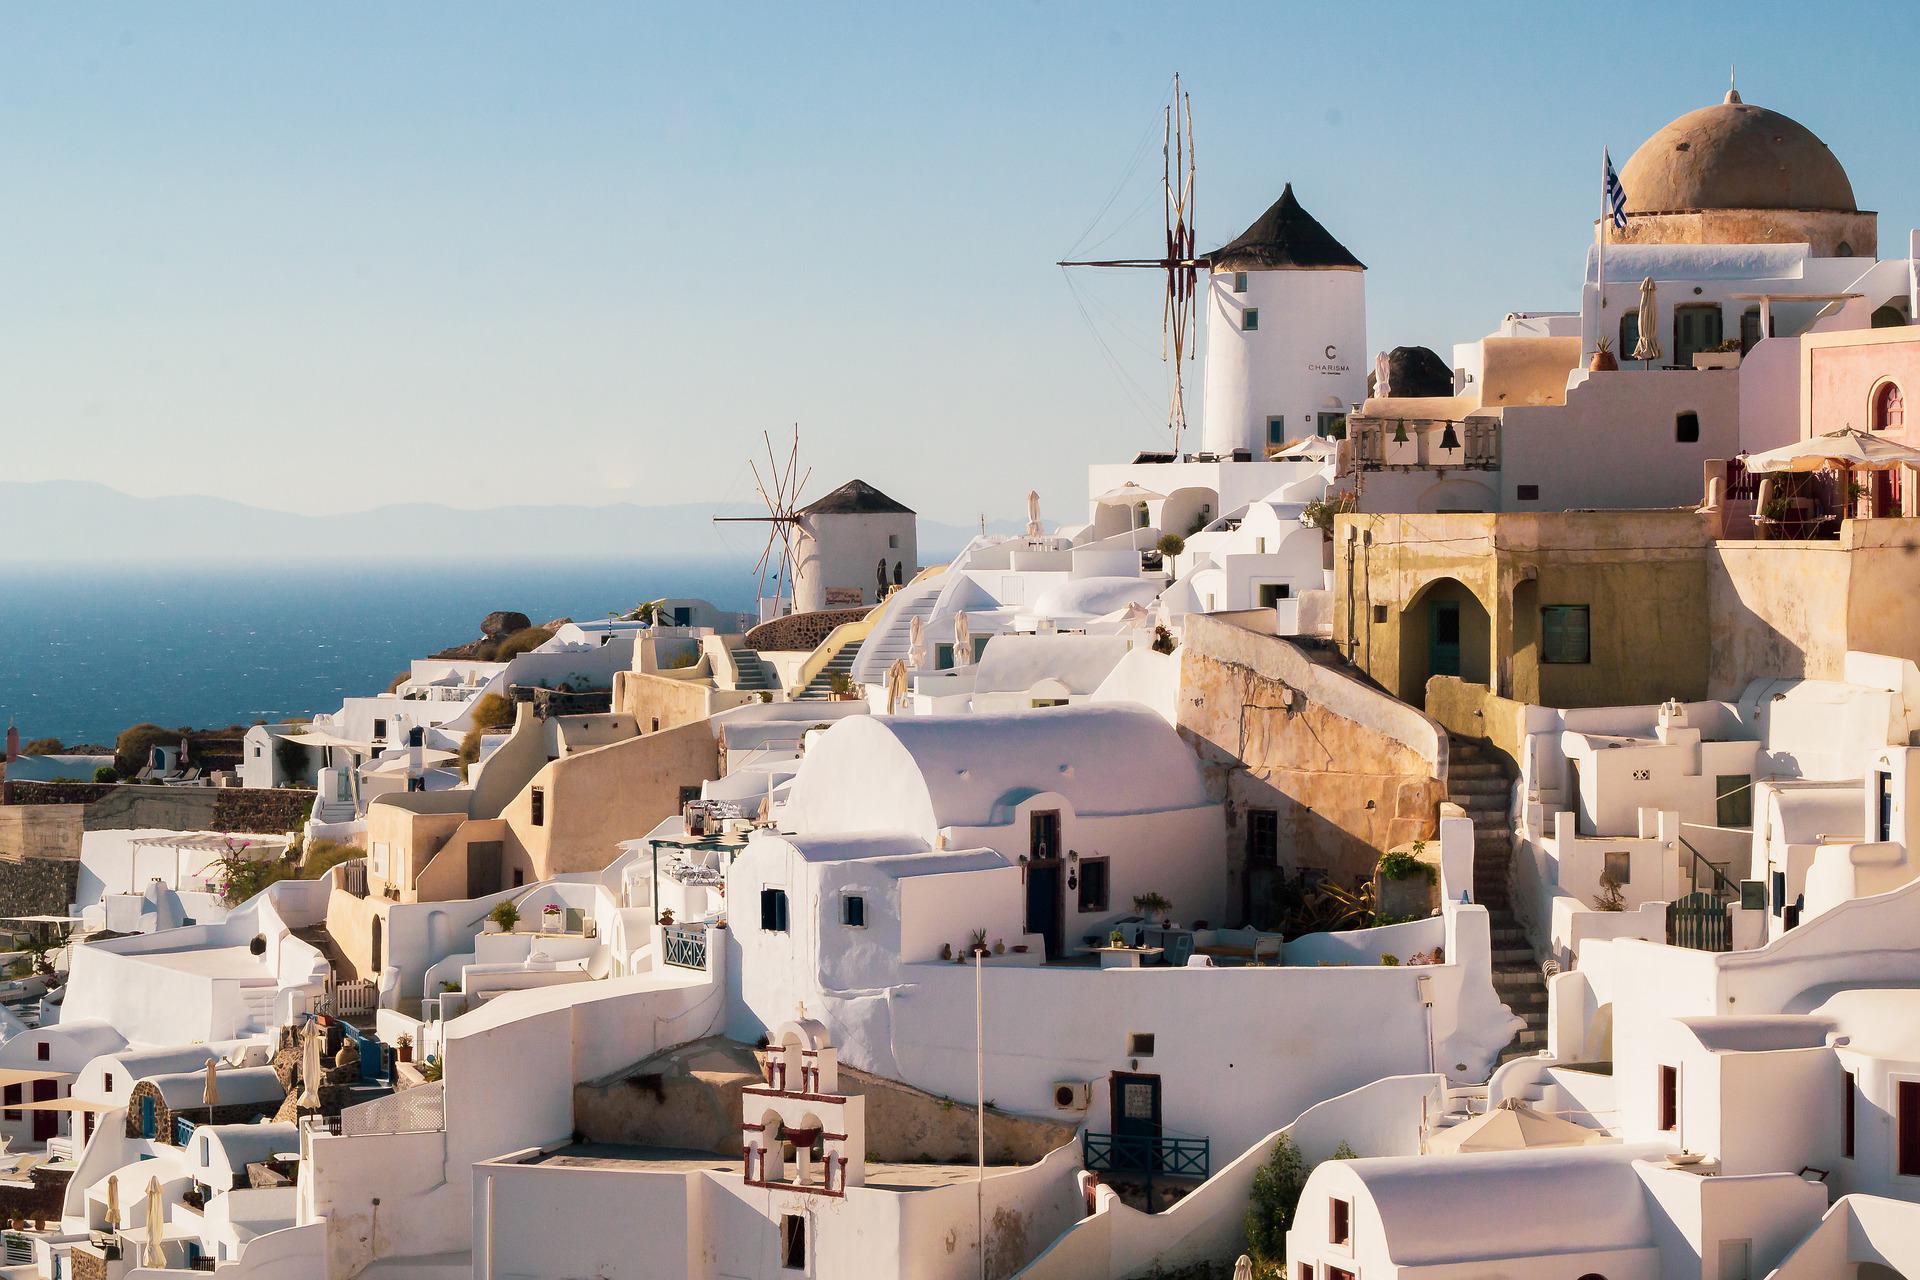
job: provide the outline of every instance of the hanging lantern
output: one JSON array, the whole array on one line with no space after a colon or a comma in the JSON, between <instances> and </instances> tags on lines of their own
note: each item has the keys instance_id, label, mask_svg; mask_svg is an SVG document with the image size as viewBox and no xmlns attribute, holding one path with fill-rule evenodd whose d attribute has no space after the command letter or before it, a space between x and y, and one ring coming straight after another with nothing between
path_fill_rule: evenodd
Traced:
<instances>
[{"instance_id":1,"label":"hanging lantern","mask_svg":"<svg viewBox=\"0 0 1920 1280\"><path fill-rule=\"evenodd\" d=\"M1458 451L1461 447L1459 437L1453 422L1449 420L1445 425L1439 447L1445 452Z\"/></svg>"}]
</instances>

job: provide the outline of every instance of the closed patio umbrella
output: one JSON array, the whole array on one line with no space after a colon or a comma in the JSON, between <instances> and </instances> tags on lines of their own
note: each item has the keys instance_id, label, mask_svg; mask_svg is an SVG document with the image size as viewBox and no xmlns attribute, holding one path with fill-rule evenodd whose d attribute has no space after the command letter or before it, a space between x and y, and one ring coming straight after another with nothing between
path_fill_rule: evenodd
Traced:
<instances>
[{"instance_id":1,"label":"closed patio umbrella","mask_svg":"<svg viewBox=\"0 0 1920 1280\"><path fill-rule=\"evenodd\" d=\"M321 1104L319 1090L322 1071L321 1058L321 1037L317 1022L310 1026L303 1050L301 1070L302 1090L298 1105L307 1109L318 1109Z\"/></svg>"},{"instance_id":2,"label":"closed patio umbrella","mask_svg":"<svg viewBox=\"0 0 1920 1280\"><path fill-rule=\"evenodd\" d=\"M143 1244L141 1264L143 1268L164 1269L167 1264L162 1242L164 1231L164 1212L161 1200L161 1186L155 1177L150 1179L146 1193L145 1226L146 1239Z\"/></svg>"},{"instance_id":3,"label":"closed patio umbrella","mask_svg":"<svg viewBox=\"0 0 1920 1280\"><path fill-rule=\"evenodd\" d=\"M1233 1272L1233 1280L1253 1280L1253 1270L1250 1255L1242 1254L1236 1261Z\"/></svg>"},{"instance_id":4,"label":"closed patio umbrella","mask_svg":"<svg viewBox=\"0 0 1920 1280\"><path fill-rule=\"evenodd\" d=\"M954 663L956 667L970 665L972 661L972 640L968 615L963 612L955 615L954 632Z\"/></svg>"},{"instance_id":5,"label":"closed patio umbrella","mask_svg":"<svg viewBox=\"0 0 1920 1280\"><path fill-rule=\"evenodd\" d=\"M1630 358L1649 362L1661 358L1663 353L1658 337L1658 315L1656 301L1656 285L1652 277L1646 277L1641 282L1638 315L1638 336L1635 348Z\"/></svg>"},{"instance_id":6,"label":"closed patio umbrella","mask_svg":"<svg viewBox=\"0 0 1920 1280\"><path fill-rule=\"evenodd\" d=\"M106 1184L106 1205L107 1225L110 1230L117 1231L120 1225L120 1206L117 1175L109 1175Z\"/></svg>"},{"instance_id":7,"label":"closed patio umbrella","mask_svg":"<svg viewBox=\"0 0 1920 1280\"><path fill-rule=\"evenodd\" d=\"M917 615L910 619L908 659L911 668L923 670L929 665L926 643L924 618Z\"/></svg>"},{"instance_id":8,"label":"closed patio umbrella","mask_svg":"<svg viewBox=\"0 0 1920 1280\"><path fill-rule=\"evenodd\" d=\"M1041 522L1040 509L1040 499L1036 489L1028 494L1028 520L1026 532L1026 536L1036 538L1044 536L1044 529Z\"/></svg>"},{"instance_id":9,"label":"closed patio umbrella","mask_svg":"<svg viewBox=\"0 0 1920 1280\"><path fill-rule=\"evenodd\" d=\"M203 1105L210 1111L219 1105L219 1091L217 1079L217 1061L210 1057L205 1064L205 1074L203 1086Z\"/></svg>"},{"instance_id":10,"label":"closed patio umbrella","mask_svg":"<svg viewBox=\"0 0 1920 1280\"><path fill-rule=\"evenodd\" d=\"M887 714L894 714L900 702L904 700L908 693L909 679L907 661L903 658L897 660L888 668L885 684L887 699Z\"/></svg>"}]
</instances>

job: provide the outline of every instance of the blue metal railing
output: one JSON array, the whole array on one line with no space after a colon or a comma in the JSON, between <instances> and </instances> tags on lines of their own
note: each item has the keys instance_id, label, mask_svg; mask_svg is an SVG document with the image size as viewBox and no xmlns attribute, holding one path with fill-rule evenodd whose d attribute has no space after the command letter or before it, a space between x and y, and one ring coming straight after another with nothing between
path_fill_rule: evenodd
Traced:
<instances>
[{"instance_id":1,"label":"blue metal railing","mask_svg":"<svg viewBox=\"0 0 1920 1280\"><path fill-rule=\"evenodd\" d=\"M1143 1178L1168 1177L1206 1179L1210 1171L1210 1140L1206 1138L1116 1134L1087 1131L1083 1133L1083 1165L1091 1172Z\"/></svg>"},{"instance_id":2,"label":"blue metal railing","mask_svg":"<svg viewBox=\"0 0 1920 1280\"><path fill-rule=\"evenodd\" d=\"M174 1145L184 1148L190 1144L193 1134L198 1127L198 1123L183 1116L175 1116L173 1125L174 1137Z\"/></svg>"}]
</instances>

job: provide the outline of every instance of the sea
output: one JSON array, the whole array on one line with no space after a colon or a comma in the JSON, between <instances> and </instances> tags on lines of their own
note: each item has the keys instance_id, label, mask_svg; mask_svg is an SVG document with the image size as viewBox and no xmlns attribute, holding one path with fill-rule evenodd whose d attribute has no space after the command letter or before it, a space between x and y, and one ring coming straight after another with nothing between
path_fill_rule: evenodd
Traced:
<instances>
[{"instance_id":1,"label":"sea","mask_svg":"<svg viewBox=\"0 0 1920 1280\"><path fill-rule=\"evenodd\" d=\"M728 609L750 609L757 582L743 565L730 563L606 561L398 565L341 563L35 567L0 566L0 718L19 726L23 740L53 736L65 744L111 744L121 729L144 720L172 727L215 728L335 710L346 696L378 694L415 658L478 638L480 621L493 610L517 610L538 623L565 616L586 621L663 596L696 596Z\"/></svg>"}]
</instances>

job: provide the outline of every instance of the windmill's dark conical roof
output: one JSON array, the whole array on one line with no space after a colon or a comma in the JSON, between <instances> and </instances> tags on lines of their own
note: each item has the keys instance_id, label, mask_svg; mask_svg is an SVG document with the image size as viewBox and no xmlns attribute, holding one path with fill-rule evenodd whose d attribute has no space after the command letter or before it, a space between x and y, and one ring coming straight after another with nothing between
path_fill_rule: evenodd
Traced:
<instances>
[{"instance_id":1,"label":"windmill's dark conical roof","mask_svg":"<svg viewBox=\"0 0 1920 1280\"><path fill-rule=\"evenodd\" d=\"M1365 269L1365 265L1327 231L1325 227L1301 207L1288 183L1277 201L1238 238L1206 256L1214 270L1325 269Z\"/></svg>"},{"instance_id":2,"label":"windmill's dark conical roof","mask_svg":"<svg viewBox=\"0 0 1920 1280\"><path fill-rule=\"evenodd\" d=\"M863 480L854 479L800 510L799 515L846 514L916 514L910 509Z\"/></svg>"}]
</instances>

